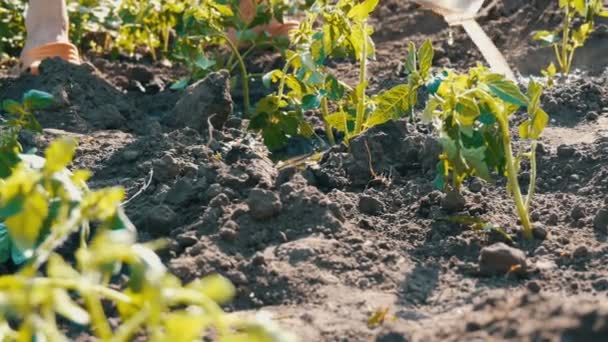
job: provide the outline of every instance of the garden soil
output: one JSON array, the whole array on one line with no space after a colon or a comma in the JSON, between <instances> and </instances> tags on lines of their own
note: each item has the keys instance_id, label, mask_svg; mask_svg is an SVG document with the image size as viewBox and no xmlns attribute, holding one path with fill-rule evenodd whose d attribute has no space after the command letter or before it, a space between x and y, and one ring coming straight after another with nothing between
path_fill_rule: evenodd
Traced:
<instances>
[{"instance_id":1,"label":"garden soil","mask_svg":"<svg viewBox=\"0 0 608 342\"><path fill-rule=\"evenodd\" d=\"M23 135L24 146L42 148L58 136L76 136L80 142L74 167L93 169L92 187L124 185L132 198L125 208L138 228L141 240L168 238L169 246L161 255L168 268L185 282L217 271L235 283L239 294L227 310L251 313L257 310L269 311L282 326L300 336L300 341L608 341L608 71L608 33L603 22L587 46L579 51L575 63L580 70L544 95L542 104L552 119L538 150L538 191L532 206L535 240L521 240L514 206L501 179L492 184L476 180L466 183L462 196L441 194L432 187L439 146L427 127L400 120L375 127L353 140L349 147L334 147L315 162L278 165L258 137L246 130L247 122L236 115L240 101L239 91L230 89L230 75L221 71L182 91L170 91L167 84L183 75L183 69L90 56L88 65L73 66L56 59L41 64L41 76L0 77L0 98L17 98L31 88L52 92L58 99L57 105L38 114L46 132L41 135ZM408 42L432 38L437 51L433 65L460 68L472 67L481 56L460 28L448 28L440 18L407 1L383 0L373 19L378 59L370 65L370 93L374 93L405 81L401 64ZM516 70L525 78L550 62L552 51L535 47L528 38L533 30L556 26L560 19L552 0L488 1L479 20ZM504 229L514 241L492 232L475 230L447 219L454 215L473 215ZM351 62L340 60L331 66L348 81L355 79ZM265 55L251 63L260 72L277 66L277 57ZM519 181L526 187L530 177L525 164ZM382 317L375 326L368 324L372 316Z\"/></svg>"}]
</instances>

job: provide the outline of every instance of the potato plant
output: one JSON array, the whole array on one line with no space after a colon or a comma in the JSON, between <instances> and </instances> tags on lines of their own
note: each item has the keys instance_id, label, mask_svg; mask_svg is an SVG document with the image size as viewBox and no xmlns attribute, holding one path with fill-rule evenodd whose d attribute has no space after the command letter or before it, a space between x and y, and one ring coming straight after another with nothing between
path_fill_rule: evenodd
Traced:
<instances>
[{"instance_id":1,"label":"potato plant","mask_svg":"<svg viewBox=\"0 0 608 342\"><path fill-rule=\"evenodd\" d=\"M598 16L608 17L608 10L603 9L603 5L601 0L559 0L559 6L564 13L564 17L563 24L558 28L552 31L545 30L536 32L533 36L534 41L538 41L544 45L553 47L555 52L556 60L560 71L564 76L570 73L576 49L583 46L595 28L595 18ZM549 77L551 83L554 76L557 72L557 69L553 63L542 72ZM578 20L581 24L577 27L573 27Z\"/></svg>"},{"instance_id":2,"label":"potato plant","mask_svg":"<svg viewBox=\"0 0 608 342\"><path fill-rule=\"evenodd\" d=\"M66 171L76 151L76 140L66 138L51 142L45 153L45 158L20 153L20 146L14 140L19 130L30 128L30 110L48 104L52 99L48 94L33 91L25 95L22 103L8 100L3 103L4 110L17 118L1 126L4 133L0 153L1 166L0 187L0 261L5 262L12 256L13 262L23 264L15 273L0 276L0 340L5 341L67 341L65 321L69 322L103 341L125 341L144 335L151 341L188 341L212 339L219 341L292 341L292 336L283 332L265 317L249 319L223 312L220 305L230 300L236 291L229 281L218 275L213 275L185 284L168 272L154 250L162 246L164 242L137 243L135 229L121 207L126 193L118 187L89 191L85 182L91 174L88 170ZM55 250L76 233L80 233L80 245L73 257L65 258ZM116 326L110 326L107 314L109 302L116 307L120 323ZM126 284L113 283L117 275L129 276ZM90 227L96 227L92 235Z\"/></svg>"},{"instance_id":3,"label":"potato plant","mask_svg":"<svg viewBox=\"0 0 608 342\"><path fill-rule=\"evenodd\" d=\"M522 93L517 85L501 75L492 73L485 67L479 66L462 74L452 71L445 71L436 78L437 89L430 89L432 94L426 106L423 116L425 122L432 123L437 133L443 149L437 168L436 186L444 190L459 191L465 179L474 176L490 181L494 172L507 177L507 192L514 197L515 206L523 227L524 236L529 239L532 235L529 211L535 188L536 170L536 150L537 142L549 120L547 113L540 108L540 97L544 88L532 80L529 85L527 94ZM519 138L530 143L528 150L516 154L513 149L510 121L513 115L522 107L527 108L527 118L518 128ZM530 182L526 198L522 193L518 178L522 159L530 159Z\"/></svg>"}]
</instances>

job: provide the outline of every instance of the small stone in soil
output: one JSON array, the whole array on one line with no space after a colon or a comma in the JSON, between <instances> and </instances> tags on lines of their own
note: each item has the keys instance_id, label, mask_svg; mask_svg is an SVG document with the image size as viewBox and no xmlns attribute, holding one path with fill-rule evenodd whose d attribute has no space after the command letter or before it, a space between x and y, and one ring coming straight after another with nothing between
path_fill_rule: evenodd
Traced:
<instances>
[{"instance_id":1,"label":"small stone in soil","mask_svg":"<svg viewBox=\"0 0 608 342\"><path fill-rule=\"evenodd\" d=\"M594 111L590 111L586 116L586 120L589 121L595 121L599 118L599 114L598 113Z\"/></svg>"},{"instance_id":2,"label":"small stone in soil","mask_svg":"<svg viewBox=\"0 0 608 342\"><path fill-rule=\"evenodd\" d=\"M270 218L279 214L282 209L282 204L278 195L274 192L267 190L256 188L251 190L247 202L252 217L257 220L265 220Z\"/></svg>"},{"instance_id":3,"label":"small stone in soil","mask_svg":"<svg viewBox=\"0 0 608 342\"><path fill-rule=\"evenodd\" d=\"M541 287L539 283L536 281L529 281L526 286L530 292L534 293L538 293L541 291Z\"/></svg>"},{"instance_id":4,"label":"small stone in soil","mask_svg":"<svg viewBox=\"0 0 608 342\"><path fill-rule=\"evenodd\" d=\"M219 235L221 239L227 242L232 242L236 240L238 235L237 231L233 229L226 227L224 227L219 230Z\"/></svg>"},{"instance_id":5,"label":"small stone in soil","mask_svg":"<svg viewBox=\"0 0 608 342\"><path fill-rule=\"evenodd\" d=\"M147 230L154 234L164 235L170 233L173 228L177 226L177 215L169 206L163 205L159 205L149 209L146 216L145 223Z\"/></svg>"},{"instance_id":6,"label":"small stone in soil","mask_svg":"<svg viewBox=\"0 0 608 342\"><path fill-rule=\"evenodd\" d=\"M525 253L518 249L509 246L500 242L484 248L480 252L479 265L480 273L484 275L498 275L505 274L512 270L515 267L519 267L518 272L525 272L527 267Z\"/></svg>"},{"instance_id":7,"label":"small stone in soil","mask_svg":"<svg viewBox=\"0 0 608 342\"><path fill-rule=\"evenodd\" d=\"M589 251L587 247L588 246L582 245L576 248L572 254L573 258L583 258L589 255Z\"/></svg>"},{"instance_id":8,"label":"small stone in soil","mask_svg":"<svg viewBox=\"0 0 608 342\"><path fill-rule=\"evenodd\" d=\"M466 201L463 196L459 193L455 191L451 191L446 194L441 201L441 205L442 209L449 213L453 213L462 211L466 205Z\"/></svg>"},{"instance_id":9,"label":"small stone in soil","mask_svg":"<svg viewBox=\"0 0 608 342\"><path fill-rule=\"evenodd\" d=\"M478 193L482 190L483 186L482 182L479 180L480 179L474 178L471 182L469 186L469 190L474 193Z\"/></svg>"},{"instance_id":10,"label":"small stone in soil","mask_svg":"<svg viewBox=\"0 0 608 342\"><path fill-rule=\"evenodd\" d=\"M597 213L593 221L593 225L595 229L596 230L605 234L608 234L608 209L606 208L601 208Z\"/></svg>"},{"instance_id":11,"label":"small stone in soil","mask_svg":"<svg viewBox=\"0 0 608 342\"><path fill-rule=\"evenodd\" d=\"M380 214L384 210L382 202L375 198L367 195L362 195L359 199L358 207L360 212L365 214L372 215L376 215Z\"/></svg>"},{"instance_id":12,"label":"small stone in soil","mask_svg":"<svg viewBox=\"0 0 608 342\"><path fill-rule=\"evenodd\" d=\"M586 217L586 212L585 208L579 205L575 205L572 209L571 213L571 217L575 220L578 220L583 218Z\"/></svg>"},{"instance_id":13,"label":"small stone in soil","mask_svg":"<svg viewBox=\"0 0 608 342\"><path fill-rule=\"evenodd\" d=\"M536 223L533 226L532 231L534 238L538 239L539 240L545 240L548 234L547 230L545 228L542 224Z\"/></svg>"},{"instance_id":14,"label":"small stone in soil","mask_svg":"<svg viewBox=\"0 0 608 342\"><path fill-rule=\"evenodd\" d=\"M557 225L559 221L559 216L555 213L550 213L547 220L547 225Z\"/></svg>"},{"instance_id":15,"label":"small stone in soil","mask_svg":"<svg viewBox=\"0 0 608 342\"><path fill-rule=\"evenodd\" d=\"M597 291L604 291L608 290L608 279L604 278L602 278L597 280L592 283L592 287Z\"/></svg>"},{"instance_id":16,"label":"small stone in soil","mask_svg":"<svg viewBox=\"0 0 608 342\"><path fill-rule=\"evenodd\" d=\"M557 149L557 153L558 157L563 158L569 158L573 156L575 152L575 148L573 146L567 145L559 145Z\"/></svg>"}]
</instances>

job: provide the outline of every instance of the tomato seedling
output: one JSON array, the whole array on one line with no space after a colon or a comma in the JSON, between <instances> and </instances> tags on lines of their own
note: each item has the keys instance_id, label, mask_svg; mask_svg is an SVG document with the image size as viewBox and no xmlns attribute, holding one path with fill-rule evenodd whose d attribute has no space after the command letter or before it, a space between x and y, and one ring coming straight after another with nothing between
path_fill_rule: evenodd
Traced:
<instances>
[{"instance_id":1,"label":"tomato seedling","mask_svg":"<svg viewBox=\"0 0 608 342\"><path fill-rule=\"evenodd\" d=\"M476 176L491 182L493 172L507 176L507 192L513 196L516 209L523 226L523 233L526 238L532 238L532 229L529 216L529 208L535 191L536 169L536 150L537 142L548 122L549 116L540 108L540 99L543 89L538 83L531 80L527 94L522 93L517 85L501 75L492 73L484 66L478 66L463 74L448 70L439 75L440 84L427 103L423 116L425 122L432 123L439 136L439 141L443 148L437 168L436 187L446 190L459 191L466 177ZM519 138L531 142L528 151L517 154L513 153L512 140L509 122L513 114L523 107L527 107L528 117L519 127ZM530 160L530 183L525 200L520 187L518 177L521 161L525 158Z\"/></svg>"},{"instance_id":2,"label":"tomato seedling","mask_svg":"<svg viewBox=\"0 0 608 342\"><path fill-rule=\"evenodd\" d=\"M564 13L564 18L562 26L552 31L545 30L534 33L533 40L541 42L544 45L553 47L559 69L563 76L570 73L576 49L583 46L595 28L595 18L598 16L608 17L608 10L603 9L603 5L601 0L559 0L559 6ZM553 77L556 73L556 66L552 64L542 72L549 78L549 83L552 84ZM581 22L578 27L572 27L579 16Z\"/></svg>"}]
</instances>

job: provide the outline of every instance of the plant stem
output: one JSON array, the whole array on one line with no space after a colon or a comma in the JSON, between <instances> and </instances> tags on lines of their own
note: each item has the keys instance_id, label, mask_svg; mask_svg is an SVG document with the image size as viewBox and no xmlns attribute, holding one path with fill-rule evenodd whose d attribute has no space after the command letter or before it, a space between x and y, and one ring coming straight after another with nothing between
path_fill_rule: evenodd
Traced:
<instances>
[{"instance_id":1,"label":"plant stem","mask_svg":"<svg viewBox=\"0 0 608 342\"><path fill-rule=\"evenodd\" d=\"M357 96L358 98L357 108L356 112L355 135L361 132L364 120L365 112L365 97L367 77L367 67L366 63L367 61L368 47L367 26L366 22L361 23L363 34L363 39L361 51L360 61L360 65L359 84L357 88L358 92Z\"/></svg>"},{"instance_id":2,"label":"plant stem","mask_svg":"<svg viewBox=\"0 0 608 342\"><path fill-rule=\"evenodd\" d=\"M561 63L560 66L562 70L562 75L568 75L570 71L568 64L568 54L569 38L571 22L572 16L571 18L570 7L568 4L566 7L566 12L563 32L562 43Z\"/></svg>"},{"instance_id":3,"label":"plant stem","mask_svg":"<svg viewBox=\"0 0 608 342\"><path fill-rule=\"evenodd\" d=\"M513 195L517 211L523 226L523 234L526 239L532 239L532 230L528 211L522 195L517 176L517 168L514 160L509 129L508 120L504 115L498 115L497 117L501 130L506 160L508 184Z\"/></svg>"},{"instance_id":4,"label":"plant stem","mask_svg":"<svg viewBox=\"0 0 608 342\"><path fill-rule=\"evenodd\" d=\"M111 327L108 322L100 300L97 295L88 290L81 293L84 300L86 306L91 316L91 322L95 335L103 341L107 341L111 339L112 333Z\"/></svg>"},{"instance_id":5,"label":"plant stem","mask_svg":"<svg viewBox=\"0 0 608 342\"><path fill-rule=\"evenodd\" d=\"M324 125L324 129L325 129L328 140L331 145L335 145L336 142L334 137L332 128L326 118L327 118L329 114L327 98L324 96L321 101L321 106Z\"/></svg>"},{"instance_id":6,"label":"plant stem","mask_svg":"<svg viewBox=\"0 0 608 342\"><path fill-rule=\"evenodd\" d=\"M295 55L288 59L282 70L282 76L279 83L277 95L278 95L279 100L282 99L284 93L284 89L286 80L286 75L290 65L292 61L296 59L299 56Z\"/></svg>"},{"instance_id":7,"label":"plant stem","mask_svg":"<svg viewBox=\"0 0 608 342\"><path fill-rule=\"evenodd\" d=\"M218 36L224 39L227 43L231 49L233 53L236 58L241 70L241 76L243 92L244 108L244 113L245 117L249 117L250 113L250 98L248 76L247 70L243 59L237 47L225 33L218 33Z\"/></svg>"},{"instance_id":8,"label":"plant stem","mask_svg":"<svg viewBox=\"0 0 608 342\"><path fill-rule=\"evenodd\" d=\"M525 205L526 210L529 214L530 209L530 205L532 200L534 196L536 183L537 173L536 152L537 146L537 142L533 141L530 148L530 179L528 191L526 198Z\"/></svg>"}]
</instances>

